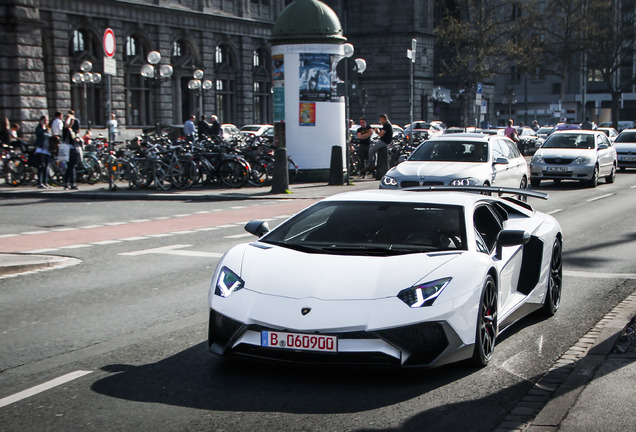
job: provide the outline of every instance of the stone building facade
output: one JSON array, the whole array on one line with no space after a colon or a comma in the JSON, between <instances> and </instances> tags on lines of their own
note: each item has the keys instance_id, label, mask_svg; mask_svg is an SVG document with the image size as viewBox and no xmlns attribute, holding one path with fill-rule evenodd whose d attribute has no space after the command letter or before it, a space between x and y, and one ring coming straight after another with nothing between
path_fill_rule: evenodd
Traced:
<instances>
[{"instance_id":1,"label":"stone building facade","mask_svg":"<svg viewBox=\"0 0 636 432\"><path fill-rule=\"evenodd\" d=\"M109 108L106 101L112 101L112 109L124 129L152 129L158 122L163 126L181 126L189 114L218 114L221 122L238 124L271 122L271 55L268 41L277 16L290 0L0 0L0 113L21 124L24 132L33 131L39 117L44 114L51 116L56 111L75 110L84 128L90 125L97 128L106 126ZM166 81L144 79L139 73L149 51L158 51L161 55L160 65L171 64L174 74ZM116 74L107 78L104 72L103 34L108 27L114 31L116 42ZM91 61L92 73L101 73L101 82L75 85L71 79L85 61ZM189 90L188 84L197 68L204 72L203 80L211 80L212 88L207 91Z\"/></svg>"}]
</instances>

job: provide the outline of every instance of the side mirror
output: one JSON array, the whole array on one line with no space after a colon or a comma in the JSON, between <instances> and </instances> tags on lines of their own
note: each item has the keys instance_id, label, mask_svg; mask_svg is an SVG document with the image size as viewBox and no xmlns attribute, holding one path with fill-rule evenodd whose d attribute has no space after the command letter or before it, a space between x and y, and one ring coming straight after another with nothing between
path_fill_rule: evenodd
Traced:
<instances>
[{"instance_id":1,"label":"side mirror","mask_svg":"<svg viewBox=\"0 0 636 432\"><path fill-rule=\"evenodd\" d=\"M249 222L245 225L244 229L251 234L258 236L259 238L270 231L267 221L254 220Z\"/></svg>"},{"instance_id":2,"label":"side mirror","mask_svg":"<svg viewBox=\"0 0 636 432\"><path fill-rule=\"evenodd\" d=\"M603 150L608 148L608 145L606 144L599 144L598 149L599 150Z\"/></svg>"},{"instance_id":3,"label":"side mirror","mask_svg":"<svg viewBox=\"0 0 636 432\"><path fill-rule=\"evenodd\" d=\"M521 230L504 230L499 233L497 238L496 257L497 259L501 259L502 255L502 248L509 246L516 246L528 243L531 237L529 233L525 231Z\"/></svg>"},{"instance_id":4,"label":"side mirror","mask_svg":"<svg viewBox=\"0 0 636 432\"><path fill-rule=\"evenodd\" d=\"M509 160L507 158L501 157L497 157L494 163L495 164L503 164L505 165L509 164Z\"/></svg>"}]
</instances>

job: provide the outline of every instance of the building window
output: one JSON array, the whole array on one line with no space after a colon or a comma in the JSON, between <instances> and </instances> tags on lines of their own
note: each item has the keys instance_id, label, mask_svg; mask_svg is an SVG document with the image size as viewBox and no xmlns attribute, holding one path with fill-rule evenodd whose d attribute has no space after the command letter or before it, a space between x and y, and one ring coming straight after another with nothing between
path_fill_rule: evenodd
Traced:
<instances>
[{"instance_id":1,"label":"building window","mask_svg":"<svg viewBox=\"0 0 636 432\"><path fill-rule=\"evenodd\" d=\"M82 32L78 30L73 31L72 50L71 55L73 56L78 54L84 51L85 47L84 36Z\"/></svg>"},{"instance_id":2,"label":"building window","mask_svg":"<svg viewBox=\"0 0 636 432\"><path fill-rule=\"evenodd\" d=\"M235 123L237 114L235 88L235 81L238 74L235 57L230 46L226 44L221 44L216 47L215 52L215 67L214 74L216 78L215 85L215 93L216 111L222 123Z\"/></svg>"},{"instance_id":3,"label":"building window","mask_svg":"<svg viewBox=\"0 0 636 432\"><path fill-rule=\"evenodd\" d=\"M103 77L102 62L102 41L91 31L80 29L75 29L70 36L69 46L70 56L69 60L70 66L69 82L71 83L71 108L74 109L79 120L82 128L105 125L105 106L102 88L103 82L98 83L84 82L73 83L72 77L76 73L89 73L81 70L81 65L86 61L91 62L92 66L90 73L98 73Z\"/></svg>"},{"instance_id":4,"label":"building window","mask_svg":"<svg viewBox=\"0 0 636 432\"><path fill-rule=\"evenodd\" d=\"M271 84L272 80L271 71L271 59L268 51L264 49L259 49L254 51L253 56L253 78L254 82L253 89L253 110L255 123L270 123L273 118L272 108Z\"/></svg>"},{"instance_id":5,"label":"building window","mask_svg":"<svg viewBox=\"0 0 636 432\"><path fill-rule=\"evenodd\" d=\"M146 63L146 52L150 51L149 47L144 44L142 39L133 35L129 35L126 39L125 46L125 61L124 65L126 89L126 123L131 126L142 127L149 127L155 123L153 104L153 96L151 84L140 75L141 66Z\"/></svg>"}]
</instances>

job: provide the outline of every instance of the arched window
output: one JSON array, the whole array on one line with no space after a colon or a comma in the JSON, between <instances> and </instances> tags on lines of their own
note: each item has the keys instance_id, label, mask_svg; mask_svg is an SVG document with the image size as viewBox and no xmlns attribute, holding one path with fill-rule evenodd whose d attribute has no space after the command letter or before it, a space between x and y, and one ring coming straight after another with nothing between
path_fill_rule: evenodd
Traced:
<instances>
[{"instance_id":1,"label":"arched window","mask_svg":"<svg viewBox=\"0 0 636 432\"><path fill-rule=\"evenodd\" d=\"M221 44L216 47L215 54L215 100L217 113L222 123L236 123L236 111L235 78L238 74L235 57L230 46L226 44Z\"/></svg>"},{"instance_id":2,"label":"arched window","mask_svg":"<svg viewBox=\"0 0 636 432\"><path fill-rule=\"evenodd\" d=\"M202 64L197 54L197 51L192 41L186 38L182 38L173 43L171 52L172 56L171 60L174 70L175 84L177 87L174 92L173 107L173 121L177 124L182 124L188 119L190 115L194 115L199 119L203 96L200 89L191 90L187 84L193 79L193 72L198 69L202 69Z\"/></svg>"},{"instance_id":3,"label":"arched window","mask_svg":"<svg viewBox=\"0 0 636 432\"><path fill-rule=\"evenodd\" d=\"M74 29L69 42L70 72L69 81L71 85L71 107L75 112L82 128L88 129L94 126L104 127L106 121L105 116L103 82L103 69L102 65L103 51L101 38L91 31L82 29ZM90 61L90 70L81 67Z\"/></svg>"},{"instance_id":4,"label":"arched window","mask_svg":"<svg viewBox=\"0 0 636 432\"><path fill-rule=\"evenodd\" d=\"M262 48L254 51L253 56L253 102L254 122L260 124L272 122L272 97L271 57L268 51Z\"/></svg>"},{"instance_id":5,"label":"arched window","mask_svg":"<svg viewBox=\"0 0 636 432\"><path fill-rule=\"evenodd\" d=\"M124 55L125 84L126 90L126 123L131 126L144 127L149 128L156 123L153 96L151 84L141 76L140 72L141 68L146 62L146 57L150 49L149 45L144 38L139 35L130 35L126 37Z\"/></svg>"}]
</instances>

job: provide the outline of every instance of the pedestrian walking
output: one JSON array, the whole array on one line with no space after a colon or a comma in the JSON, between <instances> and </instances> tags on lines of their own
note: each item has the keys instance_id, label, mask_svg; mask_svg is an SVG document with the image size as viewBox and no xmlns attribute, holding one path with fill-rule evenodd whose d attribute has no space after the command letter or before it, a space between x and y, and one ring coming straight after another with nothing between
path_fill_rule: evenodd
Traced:
<instances>
[{"instance_id":1,"label":"pedestrian walking","mask_svg":"<svg viewBox=\"0 0 636 432\"><path fill-rule=\"evenodd\" d=\"M211 118L212 123L210 125L210 135L218 144L222 139L222 130L220 122L219 123L218 118L216 115L212 115Z\"/></svg>"},{"instance_id":2,"label":"pedestrian walking","mask_svg":"<svg viewBox=\"0 0 636 432\"><path fill-rule=\"evenodd\" d=\"M204 113L197 124L198 137L200 141L210 136L210 124L206 121L206 117Z\"/></svg>"},{"instance_id":3,"label":"pedestrian walking","mask_svg":"<svg viewBox=\"0 0 636 432\"><path fill-rule=\"evenodd\" d=\"M63 116L61 112L57 111L55 114L54 118L51 122L50 126L50 130L51 134L56 136L61 139L62 137L63 128L64 128Z\"/></svg>"},{"instance_id":4,"label":"pedestrian walking","mask_svg":"<svg viewBox=\"0 0 636 432\"><path fill-rule=\"evenodd\" d=\"M356 133L358 140L358 144L359 170L358 174L361 176L364 176L364 170L367 164L369 155L369 151L371 143L371 138L373 131L369 124L367 122L365 117L361 117L359 120L360 127L357 129Z\"/></svg>"},{"instance_id":5,"label":"pedestrian walking","mask_svg":"<svg viewBox=\"0 0 636 432\"><path fill-rule=\"evenodd\" d=\"M52 132L48 125L48 119L46 115L40 117L39 122L35 130L36 139L35 144L36 149L35 152L38 157L38 169L37 173L38 177L38 188L42 189L53 188L48 185L48 171L51 158L51 141L52 137L56 137L55 142L59 139L57 135L52 135Z\"/></svg>"},{"instance_id":6,"label":"pedestrian walking","mask_svg":"<svg viewBox=\"0 0 636 432\"><path fill-rule=\"evenodd\" d=\"M193 115L191 115L188 120L184 123L184 126L183 131L186 138L189 142L191 142L195 140L197 130L196 129L195 122L194 124L196 117Z\"/></svg>"}]
</instances>

